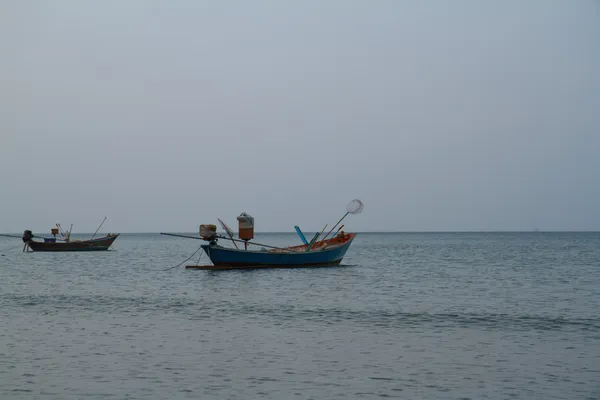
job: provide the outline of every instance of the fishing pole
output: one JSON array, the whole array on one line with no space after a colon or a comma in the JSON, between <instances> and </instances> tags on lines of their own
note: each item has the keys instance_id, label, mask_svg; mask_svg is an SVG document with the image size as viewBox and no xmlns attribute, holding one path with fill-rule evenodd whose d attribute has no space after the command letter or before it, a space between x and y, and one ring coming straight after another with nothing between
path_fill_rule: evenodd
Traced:
<instances>
[{"instance_id":1,"label":"fishing pole","mask_svg":"<svg viewBox=\"0 0 600 400\"><path fill-rule=\"evenodd\" d=\"M104 219L93 235L90 240L92 240L100 229L107 218L108 217L104 217Z\"/></svg>"},{"instance_id":2,"label":"fishing pole","mask_svg":"<svg viewBox=\"0 0 600 400\"><path fill-rule=\"evenodd\" d=\"M322 230L321 232L316 235L315 236L307 246L306 252L309 252L310 250L317 242L318 237L324 232L328 225L327 223Z\"/></svg>"},{"instance_id":3,"label":"fishing pole","mask_svg":"<svg viewBox=\"0 0 600 400\"><path fill-rule=\"evenodd\" d=\"M205 240L204 238L193 236L176 234L166 233L161 232L160 234L170 236L186 238L201 240ZM247 243L259 246L262 246L266 248L279 249L277 250L293 251L288 249L279 247L272 246L255 242L252 242L248 241ZM247 241L243 241L238 239L228 238L224 236L220 236L218 235L214 238L218 238L226 240L231 240L237 242L244 243Z\"/></svg>"}]
</instances>

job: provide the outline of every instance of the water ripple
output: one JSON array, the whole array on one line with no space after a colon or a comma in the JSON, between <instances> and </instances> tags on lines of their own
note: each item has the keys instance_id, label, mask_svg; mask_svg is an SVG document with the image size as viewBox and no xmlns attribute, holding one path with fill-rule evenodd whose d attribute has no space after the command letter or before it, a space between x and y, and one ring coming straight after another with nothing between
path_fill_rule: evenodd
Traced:
<instances>
[{"instance_id":1,"label":"water ripple","mask_svg":"<svg viewBox=\"0 0 600 400\"><path fill-rule=\"evenodd\" d=\"M203 301L200 309L197 303L188 299L145 297L128 297L65 295L22 295L6 294L0 296L0 304L4 307L33 307L46 312L86 310L99 313L108 312L131 313L161 312L187 314L197 318L218 316L232 318L248 315L261 316L280 321L302 320L320 323L350 323L368 326L395 328L425 325L438 328L457 327L469 328L474 327L505 330L565 330L600 331L600 318L574 318L526 315L459 313L414 313L398 311L366 310L352 310L335 308L317 308L283 305L272 305L236 303L225 301Z\"/></svg>"}]
</instances>

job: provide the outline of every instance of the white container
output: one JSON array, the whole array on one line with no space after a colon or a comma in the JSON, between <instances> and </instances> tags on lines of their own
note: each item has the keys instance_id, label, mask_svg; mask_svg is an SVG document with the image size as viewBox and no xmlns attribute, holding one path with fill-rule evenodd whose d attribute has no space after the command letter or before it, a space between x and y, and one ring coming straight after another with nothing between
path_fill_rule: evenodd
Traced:
<instances>
[{"instance_id":1,"label":"white container","mask_svg":"<svg viewBox=\"0 0 600 400\"><path fill-rule=\"evenodd\" d=\"M244 212L237 217L239 229L239 238L243 240L250 240L254 238L254 218L248 214Z\"/></svg>"}]
</instances>

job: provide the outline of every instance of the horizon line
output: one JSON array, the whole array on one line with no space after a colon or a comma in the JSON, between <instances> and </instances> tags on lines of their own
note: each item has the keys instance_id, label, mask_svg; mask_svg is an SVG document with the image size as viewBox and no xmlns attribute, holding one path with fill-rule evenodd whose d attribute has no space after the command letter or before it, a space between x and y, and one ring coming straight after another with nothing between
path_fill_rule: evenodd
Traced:
<instances>
[{"instance_id":1,"label":"horizon line","mask_svg":"<svg viewBox=\"0 0 600 400\"><path fill-rule=\"evenodd\" d=\"M537 229L535 230L413 230L381 231L377 230L369 231L345 231L347 232L369 234L421 234L425 233L429 234L444 233L600 233L600 230L541 230ZM185 231L172 231L168 232L154 231L123 231L121 232L112 232L110 233L127 234L157 234L166 233L189 234L195 234L199 232ZM297 234L293 231L258 231L254 234ZM93 234L93 232L75 232L74 235L84 235ZM18 235L21 233L15 232L3 232L2 234ZM315 233L318 231L303 231L306 233ZM108 233L96 234L101 237Z\"/></svg>"}]
</instances>

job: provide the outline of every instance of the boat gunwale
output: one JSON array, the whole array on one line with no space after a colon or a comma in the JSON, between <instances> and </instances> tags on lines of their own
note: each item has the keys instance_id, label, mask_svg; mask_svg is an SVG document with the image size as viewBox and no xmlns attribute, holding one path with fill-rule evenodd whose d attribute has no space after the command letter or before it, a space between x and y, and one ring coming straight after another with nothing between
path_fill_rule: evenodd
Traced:
<instances>
[{"instance_id":1,"label":"boat gunwale","mask_svg":"<svg viewBox=\"0 0 600 400\"><path fill-rule=\"evenodd\" d=\"M344 241L324 248L324 245L313 246L310 251L306 252L307 245L290 246L290 247L273 250L253 250L239 249L216 245L204 244L200 246L204 249L215 249L243 253L263 254L268 255L291 254L297 255L300 254L309 254L320 253L335 250L352 242L357 234L355 233L349 233L345 235L350 237ZM296 250L288 250L289 249L298 249ZM328 241L336 238L326 240Z\"/></svg>"},{"instance_id":2,"label":"boat gunwale","mask_svg":"<svg viewBox=\"0 0 600 400\"><path fill-rule=\"evenodd\" d=\"M234 263L213 265L186 265L185 269L208 270L236 270L259 269L283 269L306 268L314 268L337 267L342 266L342 258L331 262L304 264L238 264Z\"/></svg>"}]
</instances>

